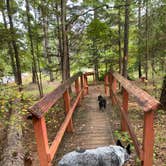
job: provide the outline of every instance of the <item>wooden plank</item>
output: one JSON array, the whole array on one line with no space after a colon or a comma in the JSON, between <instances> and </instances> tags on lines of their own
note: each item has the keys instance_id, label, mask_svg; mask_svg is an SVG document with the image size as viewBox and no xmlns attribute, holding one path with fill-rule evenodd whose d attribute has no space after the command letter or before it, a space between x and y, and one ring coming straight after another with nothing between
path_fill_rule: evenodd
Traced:
<instances>
[{"instance_id":1,"label":"wooden plank","mask_svg":"<svg viewBox=\"0 0 166 166\"><path fill-rule=\"evenodd\" d=\"M43 117L44 113L45 113L55 104L58 99L60 99L65 91L77 78L83 74L80 72L78 73L69 79L59 86L54 90L48 94L46 95L42 98L36 103L31 107L30 106L29 110L36 118L40 118Z\"/></svg>"},{"instance_id":2,"label":"wooden plank","mask_svg":"<svg viewBox=\"0 0 166 166\"><path fill-rule=\"evenodd\" d=\"M160 105L160 102L155 99L155 98L151 96L146 92L138 87L128 80L123 77L119 74L115 72L113 73L112 73L115 78L120 82L122 87L133 97L142 109L142 110L146 112L152 110L157 110Z\"/></svg>"},{"instance_id":3,"label":"wooden plank","mask_svg":"<svg viewBox=\"0 0 166 166\"><path fill-rule=\"evenodd\" d=\"M75 102L70 110L67 115L58 132L57 133L57 134L50 148L50 156L51 160L52 160L54 156L57 151L62 139L68 125L72 117L74 111L76 107L83 92L83 89L82 89L77 97Z\"/></svg>"},{"instance_id":4,"label":"wooden plank","mask_svg":"<svg viewBox=\"0 0 166 166\"><path fill-rule=\"evenodd\" d=\"M145 112L144 117L144 133L143 146L144 156L143 160L144 159L142 163L143 166L152 166L153 164L153 154L154 138L154 111L148 111L150 112Z\"/></svg>"}]
</instances>

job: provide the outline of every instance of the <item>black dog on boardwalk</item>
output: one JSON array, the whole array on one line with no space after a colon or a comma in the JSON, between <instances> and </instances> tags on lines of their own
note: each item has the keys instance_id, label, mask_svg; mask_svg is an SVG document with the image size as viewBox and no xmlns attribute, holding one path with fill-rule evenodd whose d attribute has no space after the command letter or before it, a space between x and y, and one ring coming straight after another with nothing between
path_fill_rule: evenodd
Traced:
<instances>
[{"instance_id":1,"label":"black dog on boardwalk","mask_svg":"<svg viewBox=\"0 0 166 166\"><path fill-rule=\"evenodd\" d=\"M100 95L98 96L99 106L100 110L106 109L106 99Z\"/></svg>"}]
</instances>

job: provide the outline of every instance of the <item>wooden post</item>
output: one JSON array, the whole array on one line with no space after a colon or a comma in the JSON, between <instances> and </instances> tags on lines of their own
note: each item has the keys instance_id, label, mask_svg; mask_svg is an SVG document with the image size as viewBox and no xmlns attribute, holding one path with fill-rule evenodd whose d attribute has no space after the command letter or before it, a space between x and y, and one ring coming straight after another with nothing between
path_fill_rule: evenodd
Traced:
<instances>
[{"instance_id":1,"label":"wooden post","mask_svg":"<svg viewBox=\"0 0 166 166\"><path fill-rule=\"evenodd\" d=\"M75 88L76 94L78 97L79 92L80 92L79 79L78 77L75 81ZM79 99L78 105L80 105L80 101Z\"/></svg>"},{"instance_id":2,"label":"wooden post","mask_svg":"<svg viewBox=\"0 0 166 166\"><path fill-rule=\"evenodd\" d=\"M106 97L108 94L108 87L109 83L108 79L108 75L105 75L104 79L105 83L105 91Z\"/></svg>"},{"instance_id":3,"label":"wooden post","mask_svg":"<svg viewBox=\"0 0 166 166\"><path fill-rule=\"evenodd\" d=\"M112 90L112 74L110 72L109 77L109 89L110 95L111 101L113 97Z\"/></svg>"},{"instance_id":4,"label":"wooden post","mask_svg":"<svg viewBox=\"0 0 166 166\"><path fill-rule=\"evenodd\" d=\"M47 131L46 126L45 119L43 116L41 119L33 118L34 129L37 145L37 149L39 157L40 166L51 166L51 161L50 159L48 142Z\"/></svg>"},{"instance_id":5,"label":"wooden post","mask_svg":"<svg viewBox=\"0 0 166 166\"><path fill-rule=\"evenodd\" d=\"M122 105L123 109L122 111L124 111L124 112L127 116L128 112L128 93L123 87L123 101ZM121 114L121 127L122 131L127 131L127 125L125 120Z\"/></svg>"},{"instance_id":6,"label":"wooden post","mask_svg":"<svg viewBox=\"0 0 166 166\"><path fill-rule=\"evenodd\" d=\"M142 166L152 166L153 164L153 154L154 138L154 125L153 127L154 123L154 111L148 111L150 112L145 112L144 115L144 130L143 147L144 156L143 159Z\"/></svg>"},{"instance_id":7,"label":"wooden post","mask_svg":"<svg viewBox=\"0 0 166 166\"><path fill-rule=\"evenodd\" d=\"M87 77L88 76L84 75L84 82L85 94L86 96L88 93L88 82Z\"/></svg>"},{"instance_id":8,"label":"wooden post","mask_svg":"<svg viewBox=\"0 0 166 166\"><path fill-rule=\"evenodd\" d=\"M81 84L81 89L83 89L83 92L81 98L84 98L84 78L82 74L80 78Z\"/></svg>"},{"instance_id":9,"label":"wooden post","mask_svg":"<svg viewBox=\"0 0 166 166\"><path fill-rule=\"evenodd\" d=\"M116 89L117 83L116 79L112 76L112 90L115 95L116 93ZM112 95L112 105L115 105L116 103L115 98L114 100L114 95Z\"/></svg>"},{"instance_id":10,"label":"wooden post","mask_svg":"<svg viewBox=\"0 0 166 166\"><path fill-rule=\"evenodd\" d=\"M63 97L64 95L64 100L65 106L66 116L70 110L71 104L70 105L70 100L69 89L67 89L64 94ZM72 118L69 123L67 128L67 132L73 132L73 127Z\"/></svg>"}]
</instances>

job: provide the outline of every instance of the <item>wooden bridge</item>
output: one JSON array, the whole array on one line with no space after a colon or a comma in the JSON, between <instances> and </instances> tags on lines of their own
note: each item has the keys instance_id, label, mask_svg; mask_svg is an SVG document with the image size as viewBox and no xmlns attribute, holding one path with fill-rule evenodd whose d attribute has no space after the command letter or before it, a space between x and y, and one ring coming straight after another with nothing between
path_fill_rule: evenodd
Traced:
<instances>
[{"instance_id":1,"label":"wooden bridge","mask_svg":"<svg viewBox=\"0 0 166 166\"><path fill-rule=\"evenodd\" d=\"M110 112L112 112L112 106L118 106L121 114L121 129L124 131L128 131L133 141L135 148L137 154L143 166L152 166L153 160L154 129L153 125L154 117L154 111L156 111L159 105L158 101L144 91L137 87L117 73L111 71L105 75L105 80L104 89L101 88L101 86L88 86L88 77L94 73L78 73L62 84L52 92L45 96L39 101L29 109L33 116L33 121L38 153L40 164L42 166L50 166L54 157L58 152L59 146L66 131L67 132L72 132L73 137L78 141L73 146L79 146L83 148L92 148L105 145L114 144L111 127L110 119L112 118ZM66 115L65 119L56 135L56 136L50 147L48 143L47 130L45 120L45 113L61 98L63 98L65 105L65 109ZM136 136L132 127L135 124L131 124L128 114L128 100L130 94L142 109L144 113L144 119L143 142L139 142ZM107 101L108 103L106 111L103 112L99 111L97 103L97 97L98 93L103 93L103 90L107 96ZM73 114L77 106L80 106L79 110L76 115L81 119L80 125L73 125ZM75 88L76 97L74 102L71 102L71 98L69 89L74 82ZM117 89L117 81L119 82L123 90L122 98L121 103L116 93ZM72 139L68 139L64 144L72 144Z\"/></svg>"}]
</instances>

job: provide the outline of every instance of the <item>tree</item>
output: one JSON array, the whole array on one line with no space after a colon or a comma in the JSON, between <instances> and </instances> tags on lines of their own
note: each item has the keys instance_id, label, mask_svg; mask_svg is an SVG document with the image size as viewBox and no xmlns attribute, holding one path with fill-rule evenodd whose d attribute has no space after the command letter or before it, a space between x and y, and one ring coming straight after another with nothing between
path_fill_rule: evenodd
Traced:
<instances>
[{"instance_id":1,"label":"tree","mask_svg":"<svg viewBox=\"0 0 166 166\"><path fill-rule=\"evenodd\" d=\"M142 55L141 57L141 48L140 50L141 44L141 4L142 0L139 0L138 3L138 70L139 78L143 76L142 75L141 66L142 66L141 59Z\"/></svg>"},{"instance_id":2,"label":"tree","mask_svg":"<svg viewBox=\"0 0 166 166\"><path fill-rule=\"evenodd\" d=\"M16 37L15 39L16 34L14 29L12 17L12 13L13 13L11 9L11 5L9 4L13 1L6 0L6 5L8 17L10 26L11 40L12 45L14 52L15 56L16 68L16 72L15 74L17 78L16 77L16 82L19 86L22 85L21 69L20 62L18 47L16 41Z\"/></svg>"},{"instance_id":3,"label":"tree","mask_svg":"<svg viewBox=\"0 0 166 166\"><path fill-rule=\"evenodd\" d=\"M127 78L127 72L128 56L128 49L129 33L129 10L130 0L126 0L125 3L125 18L124 33L124 48L123 63L123 73L122 71L123 76Z\"/></svg>"},{"instance_id":4,"label":"tree","mask_svg":"<svg viewBox=\"0 0 166 166\"><path fill-rule=\"evenodd\" d=\"M44 1L41 1L41 9L42 21L42 25L44 36L43 34L44 39L43 37L44 41L43 45L44 51L44 56L47 60L47 68L49 72L50 80L51 81L55 80L54 79L53 77L52 66L52 62L49 51L49 43L48 28L48 24L49 26L48 21L49 14L48 10L49 12L48 8L49 2L46 1L46 0L42 0Z\"/></svg>"},{"instance_id":5,"label":"tree","mask_svg":"<svg viewBox=\"0 0 166 166\"><path fill-rule=\"evenodd\" d=\"M160 99L160 103L161 103L164 110L166 110L166 74L165 77L163 79L163 83L161 93Z\"/></svg>"},{"instance_id":6,"label":"tree","mask_svg":"<svg viewBox=\"0 0 166 166\"><path fill-rule=\"evenodd\" d=\"M33 41L33 37L32 37L33 35L31 27L31 22L29 4L28 0L26 0L26 11L27 19L28 29L28 33L30 45L30 50L32 57L32 76L33 74L32 79L33 77L32 81L33 83L37 83L40 95L41 98L43 96L43 92L41 83L40 83L38 74L37 70L37 66L34 47Z\"/></svg>"}]
</instances>

